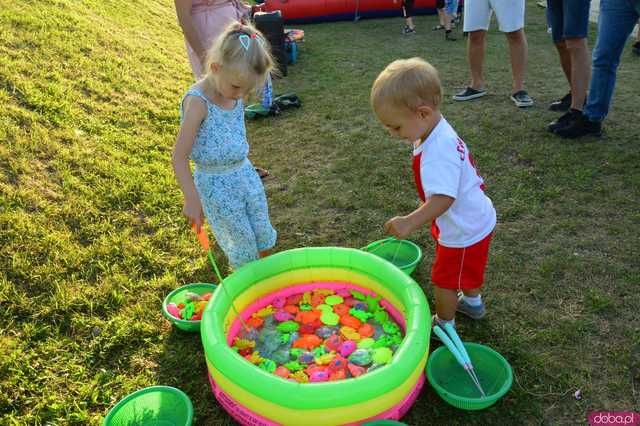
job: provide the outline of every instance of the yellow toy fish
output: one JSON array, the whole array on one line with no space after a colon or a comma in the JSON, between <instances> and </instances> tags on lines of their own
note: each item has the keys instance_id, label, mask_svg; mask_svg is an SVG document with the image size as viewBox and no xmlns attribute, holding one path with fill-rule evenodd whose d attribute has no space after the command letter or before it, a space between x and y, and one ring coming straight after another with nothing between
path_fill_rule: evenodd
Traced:
<instances>
[{"instance_id":1,"label":"yellow toy fish","mask_svg":"<svg viewBox=\"0 0 640 426\"><path fill-rule=\"evenodd\" d=\"M254 348L255 346L255 341L247 339L242 339L236 338L235 343L234 341L234 346L240 350L243 350L249 348Z\"/></svg>"},{"instance_id":2,"label":"yellow toy fish","mask_svg":"<svg viewBox=\"0 0 640 426\"><path fill-rule=\"evenodd\" d=\"M309 379L307 375L302 371L295 371L297 372L291 374L290 377L294 379L298 382L301 383L305 383L309 382Z\"/></svg>"},{"instance_id":3,"label":"yellow toy fish","mask_svg":"<svg viewBox=\"0 0 640 426\"><path fill-rule=\"evenodd\" d=\"M344 326L340 328L340 335L346 340L352 340L356 342L360 341L362 337L360 335L356 330L350 327Z\"/></svg>"},{"instance_id":4,"label":"yellow toy fish","mask_svg":"<svg viewBox=\"0 0 640 426\"><path fill-rule=\"evenodd\" d=\"M315 358L315 360L316 364L321 365L326 365L328 364L335 358L336 354L332 352L333 353L327 353Z\"/></svg>"},{"instance_id":5,"label":"yellow toy fish","mask_svg":"<svg viewBox=\"0 0 640 426\"><path fill-rule=\"evenodd\" d=\"M254 316L263 318L273 314L275 311L275 310L272 305L270 305L266 307L262 309L261 309L252 315Z\"/></svg>"},{"instance_id":6,"label":"yellow toy fish","mask_svg":"<svg viewBox=\"0 0 640 426\"><path fill-rule=\"evenodd\" d=\"M264 359L260 356L259 352L255 351L245 359L249 360L248 361L255 365L259 365Z\"/></svg>"}]
</instances>

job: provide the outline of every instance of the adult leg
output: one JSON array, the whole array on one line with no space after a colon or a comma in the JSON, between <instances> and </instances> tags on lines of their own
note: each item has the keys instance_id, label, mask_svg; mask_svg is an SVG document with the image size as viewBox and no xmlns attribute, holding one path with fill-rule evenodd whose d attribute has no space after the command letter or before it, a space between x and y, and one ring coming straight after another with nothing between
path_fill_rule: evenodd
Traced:
<instances>
[{"instance_id":1,"label":"adult leg","mask_svg":"<svg viewBox=\"0 0 640 426\"><path fill-rule=\"evenodd\" d=\"M592 78L589 88L589 93L582 119L576 121L566 128L555 133L565 138L574 138L589 135L599 136L601 132L601 122L608 113L615 85L617 68L626 42L639 17L638 13L629 2L622 2L614 0L601 0L600 7L600 14L598 24L598 36L593 53Z\"/></svg>"},{"instance_id":2,"label":"adult leg","mask_svg":"<svg viewBox=\"0 0 640 426\"><path fill-rule=\"evenodd\" d=\"M463 31L468 34L467 49L467 57L469 65L471 77L471 84L461 92L454 95L453 99L457 101L465 101L481 97L485 95L483 76L483 64L485 52L485 47L486 33L489 27L492 12L490 5L489 0L476 0L465 3L464 12L464 20Z\"/></svg>"},{"instance_id":3,"label":"adult leg","mask_svg":"<svg viewBox=\"0 0 640 426\"><path fill-rule=\"evenodd\" d=\"M586 99L587 91L591 75L591 62L586 38L569 38L565 40L567 50L570 55L571 70L570 75L570 79L572 98L571 109L582 111Z\"/></svg>"},{"instance_id":4,"label":"adult leg","mask_svg":"<svg viewBox=\"0 0 640 426\"><path fill-rule=\"evenodd\" d=\"M510 59L512 74L512 93L511 98L518 107L529 107L533 105L533 101L524 88L524 77L527 64L528 53L528 49L526 37L524 30L524 24L525 4L524 0L490 0L495 11L500 30L505 33L509 47Z\"/></svg>"},{"instance_id":5,"label":"adult leg","mask_svg":"<svg viewBox=\"0 0 640 426\"><path fill-rule=\"evenodd\" d=\"M546 8L547 23L551 31L553 41L558 53L562 69L570 88L571 84L571 57L564 40L564 25L565 17L564 8L565 4L564 0L547 0L547 10ZM564 96L550 104L549 109L553 111L568 111L571 104L571 91ZM554 126L559 123L555 122L550 125ZM554 131L550 128L549 130Z\"/></svg>"},{"instance_id":6,"label":"adult leg","mask_svg":"<svg viewBox=\"0 0 640 426\"><path fill-rule=\"evenodd\" d=\"M563 71L570 86L571 84L571 58L565 42L564 31L565 12L564 14L565 0L547 0L547 8L546 10L547 24L551 30L552 38L555 46L558 52L561 65Z\"/></svg>"},{"instance_id":7,"label":"adult leg","mask_svg":"<svg viewBox=\"0 0 640 426\"><path fill-rule=\"evenodd\" d=\"M458 4L457 0L446 0L445 17L445 40L455 41L456 39L452 33L452 27L453 27L452 23L455 16L455 12L457 9Z\"/></svg>"},{"instance_id":8,"label":"adult leg","mask_svg":"<svg viewBox=\"0 0 640 426\"><path fill-rule=\"evenodd\" d=\"M512 32L506 33L509 48L513 82L512 83L512 90L514 93L519 91L524 90L524 77L527 64L528 52L528 47L524 30L523 28Z\"/></svg>"},{"instance_id":9,"label":"adult leg","mask_svg":"<svg viewBox=\"0 0 640 426\"><path fill-rule=\"evenodd\" d=\"M562 41L554 44L558 52L562 70L570 86L571 86L571 74L572 70L571 57L569 50L567 48L565 41Z\"/></svg>"},{"instance_id":10,"label":"adult leg","mask_svg":"<svg viewBox=\"0 0 640 426\"><path fill-rule=\"evenodd\" d=\"M471 31L469 34L467 46L467 54L471 75L471 82L470 86L472 89L479 90L484 87L483 74L483 64L485 55L486 43L486 30L479 30L475 31Z\"/></svg>"}]
</instances>

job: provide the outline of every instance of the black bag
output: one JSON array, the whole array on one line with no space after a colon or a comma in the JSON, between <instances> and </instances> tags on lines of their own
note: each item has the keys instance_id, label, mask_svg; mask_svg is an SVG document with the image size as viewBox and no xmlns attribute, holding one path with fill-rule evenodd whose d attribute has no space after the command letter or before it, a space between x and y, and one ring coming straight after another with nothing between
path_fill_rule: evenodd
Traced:
<instances>
[{"instance_id":1,"label":"black bag","mask_svg":"<svg viewBox=\"0 0 640 426\"><path fill-rule=\"evenodd\" d=\"M287 70L288 56L285 47L284 22L280 11L274 11L272 12L255 12L254 17L255 27L265 36L271 47L271 51L273 56L276 61L276 65L281 76L287 76Z\"/></svg>"}]
</instances>

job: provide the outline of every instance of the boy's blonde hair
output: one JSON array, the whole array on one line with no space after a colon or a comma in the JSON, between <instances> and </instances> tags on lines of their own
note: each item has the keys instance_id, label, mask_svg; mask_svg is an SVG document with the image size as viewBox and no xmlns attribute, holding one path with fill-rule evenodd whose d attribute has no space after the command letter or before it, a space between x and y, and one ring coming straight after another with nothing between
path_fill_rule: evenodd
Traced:
<instances>
[{"instance_id":1,"label":"boy's blonde hair","mask_svg":"<svg viewBox=\"0 0 640 426\"><path fill-rule=\"evenodd\" d=\"M372 87L371 94L371 102L373 109L377 112L383 107L390 107L397 110L401 109L416 110L419 106L427 105L437 109L442 101L442 89L437 70L430 64L421 58L416 57L408 59L396 60L389 64L377 77Z\"/></svg>"},{"instance_id":2,"label":"boy's blonde hair","mask_svg":"<svg viewBox=\"0 0 640 426\"><path fill-rule=\"evenodd\" d=\"M235 22L229 25L225 30L216 40L208 51L206 58L206 70L205 78L211 79L213 75L211 68L211 64L217 64L226 72L230 72L239 77L246 83L251 90L263 85L269 73L273 71L274 63L268 42L260 32L252 26Z\"/></svg>"}]
</instances>

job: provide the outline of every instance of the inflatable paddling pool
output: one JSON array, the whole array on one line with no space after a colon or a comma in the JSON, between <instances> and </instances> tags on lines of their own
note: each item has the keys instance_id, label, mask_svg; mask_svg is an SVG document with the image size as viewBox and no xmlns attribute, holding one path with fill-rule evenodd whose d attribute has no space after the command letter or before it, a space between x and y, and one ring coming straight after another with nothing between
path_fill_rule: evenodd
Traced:
<instances>
[{"instance_id":1,"label":"inflatable paddling pool","mask_svg":"<svg viewBox=\"0 0 640 426\"><path fill-rule=\"evenodd\" d=\"M367 18L401 16L401 0L396 4L391 0L266 0L263 4L257 6L257 10L268 12L280 10L285 23L307 23L346 20L353 20L359 17ZM433 14L437 13L435 0L415 0L414 7L414 15L425 14Z\"/></svg>"},{"instance_id":2,"label":"inflatable paddling pool","mask_svg":"<svg viewBox=\"0 0 640 426\"><path fill-rule=\"evenodd\" d=\"M424 370L428 354L431 317L424 293L412 278L390 263L372 254L349 248L321 247L288 250L245 265L224 280L224 288L218 288L205 309L201 324L201 335L211 384L218 402L242 425L288 425L304 424L310 426L343 425L355 425L375 419L398 419L412 406L424 383ZM271 374L253 365L230 347L242 324L231 305L231 301L246 323L256 310L270 305L275 298L317 289L352 290L373 297L381 297L380 303L400 326L404 336L387 365L364 375L343 380L314 383L301 383Z\"/></svg>"}]
</instances>

